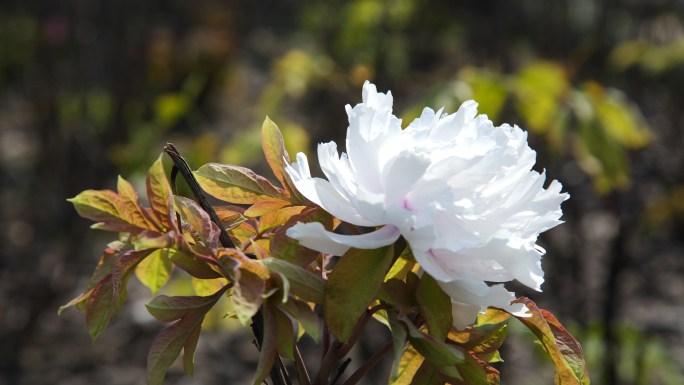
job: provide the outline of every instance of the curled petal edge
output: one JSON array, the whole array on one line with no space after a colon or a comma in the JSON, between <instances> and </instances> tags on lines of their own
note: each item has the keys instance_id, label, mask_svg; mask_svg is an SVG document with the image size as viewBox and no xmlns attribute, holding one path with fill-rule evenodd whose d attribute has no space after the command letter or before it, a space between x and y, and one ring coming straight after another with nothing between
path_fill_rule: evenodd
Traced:
<instances>
[{"instance_id":1,"label":"curled petal edge","mask_svg":"<svg viewBox=\"0 0 684 385\"><path fill-rule=\"evenodd\" d=\"M352 247L360 249L374 249L389 245L395 242L401 234L399 229L395 226L389 225L370 233L359 235L342 235L327 231L322 224L317 222L307 223L299 222L287 230L286 234L290 237L299 241L302 246L324 253L341 256Z\"/></svg>"}]
</instances>

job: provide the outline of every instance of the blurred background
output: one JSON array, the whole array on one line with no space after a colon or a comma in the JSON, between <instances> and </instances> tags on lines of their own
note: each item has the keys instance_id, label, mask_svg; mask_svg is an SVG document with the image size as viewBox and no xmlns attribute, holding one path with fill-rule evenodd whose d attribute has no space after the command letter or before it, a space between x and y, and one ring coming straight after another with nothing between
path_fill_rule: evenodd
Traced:
<instances>
[{"instance_id":1,"label":"blurred background","mask_svg":"<svg viewBox=\"0 0 684 385\"><path fill-rule=\"evenodd\" d=\"M494 124L517 124L530 133L530 146L538 152L537 170L546 169L549 180L558 179L572 198L563 204L565 224L543 234L539 242L548 252L542 263L547 277L541 294L515 284L508 286L556 315L584 346L593 384L684 384L684 25L683 0L529 0L443 1L409 0L162 1L2 0L0 10L0 384L143 384L148 347L164 325L150 318L143 305L153 297L135 278L129 282L129 299L121 314L93 345L82 314L73 307L57 317L57 309L82 291L106 243L116 239L116 234L92 230L65 200L86 189L114 189L119 173L143 191L145 173L168 141L175 144L194 169L207 162L238 163L270 178L260 146L260 125L267 114L280 126L290 153L306 151L315 173L321 174L315 158L315 144L335 140L343 150L347 121L343 105L360 103L362 83L367 79L395 96L395 112L406 126L426 106L453 113L464 100L475 99ZM166 384L250 384L258 356L248 331L218 313L206 323L197 349L195 379L187 378L177 364L168 372ZM502 384L553 384L553 366L529 333L512 321L509 339L503 347ZM348 375L391 336L376 322L354 354ZM178 270L162 294L192 294L193 287ZM388 357L371 373L365 384L384 383L392 363ZM309 337L302 337L305 358L315 372L320 353Z\"/></svg>"}]
</instances>

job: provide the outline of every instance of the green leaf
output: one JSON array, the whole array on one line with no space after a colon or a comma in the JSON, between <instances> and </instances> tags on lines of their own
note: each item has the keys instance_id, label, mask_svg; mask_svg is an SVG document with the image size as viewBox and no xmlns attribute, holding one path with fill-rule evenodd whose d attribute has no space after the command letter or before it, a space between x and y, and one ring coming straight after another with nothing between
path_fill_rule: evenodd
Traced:
<instances>
[{"instance_id":1,"label":"green leaf","mask_svg":"<svg viewBox=\"0 0 684 385\"><path fill-rule=\"evenodd\" d=\"M264 306L263 316L264 324L264 330L263 337L260 348L260 355L253 384L254 385L260 385L268 375L275 362L276 350L278 346L277 335L277 326L273 308L269 306Z\"/></svg>"},{"instance_id":2,"label":"green leaf","mask_svg":"<svg viewBox=\"0 0 684 385\"><path fill-rule=\"evenodd\" d=\"M468 99L476 100L479 104L478 109L478 113L487 115L490 119L496 123L497 118L508 96L508 91L506 88L504 79L499 75L489 71L468 66L461 69L458 74L459 79L463 81L469 85L472 92Z\"/></svg>"},{"instance_id":3,"label":"green leaf","mask_svg":"<svg viewBox=\"0 0 684 385\"><path fill-rule=\"evenodd\" d=\"M229 282L225 278L209 279L199 279L192 276L192 285L195 292L198 296L207 296L212 294L219 290Z\"/></svg>"},{"instance_id":4,"label":"green leaf","mask_svg":"<svg viewBox=\"0 0 684 385\"><path fill-rule=\"evenodd\" d=\"M135 270L135 274L142 283L152 291L152 295L156 295L157 291L167 282L170 277L173 270L173 263L168 259L169 249L159 249L150 254L146 259L139 263Z\"/></svg>"},{"instance_id":5,"label":"green leaf","mask_svg":"<svg viewBox=\"0 0 684 385\"><path fill-rule=\"evenodd\" d=\"M589 385L589 379L587 367L580 344L562 327L555 317L548 312L537 308L534 302L525 297L521 297L511 303L522 303L527 307L532 315L531 317L516 317L536 335L549 355L553 362L556 370L556 385L562 385L574 384L581 385Z\"/></svg>"},{"instance_id":6,"label":"green leaf","mask_svg":"<svg viewBox=\"0 0 684 385\"><path fill-rule=\"evenodd\" d=\"M201 326L205 316L229 287L225 287L209 297L171 297L161 296L156 298L147 305L148 311L156 318L164 322L179 321L165 328L155 339L148 354L147 363L147 385L159 385L163 384L165 373L180 353L181 349L185 349L184 358L184 370L191 376L193 372L193 358Z\"/></svg>"},{"instance_id":7,"label":"green leaf","mask_svg":"<svg viewBox=\"0 0 684 385\"><path fill-rule=\"evenodd\" d=\"M289 155L285 149L284 142L282 135L276 124L267 117L262 126L262 146L268 163L277 178L288 193L296 200L303 203L306 199L297 190L289 175L285 170L286 166L290 164L290 160Z\"/></svg>"},{"instance_id":8,"label":"green leaf","mask_svg":"<svg viewBox=\"0 0 684 385\"><path fill-rule=\"evenodd\" d=\"M478 314L476 322L474 326L478 328L489 326L497 326L507 321L511 316L511 314L499 309L491 307L487 309L486 313L482 313Z\"/></svg>"},{"instance_id":9,"label":"green leaf","mask_svg":"<svg viewBox=\"0 0 684 385\"><path fill-rule=\"evenodd\" d=\"M290 291L307 302L313 302L321 305L325 303L325 298L326 282L323 278L312 273L298 266L283 260L272 258L268 258L257 262L264 265L271 271L283 274L290 281Z\"/></svg>"},{"instance_id":10,"label":"green leaf","mask_svg":"<svg viewBox=\"0 0 684 385\"><path fill-rule=\"evenodd\" d=\"M285 207L292 206L292 202L282 201L265 201L261 202L257 202L245 211L244 215L248 217L259 217L266 214L274 212L281 209Z\"/></svg>"},{"instance_id":11,"label":"green leaf","mask_svg":"<svg viewBox=\"0 0 684 385\"><path fill-rule=\"evenodd\" d=\"M281 225L285 223L293 216L301 213L301 212L308 207L302 206L293 206L280 209L274 212L268 213L264 215L260 218L259 223L258 232L263 233L267 230Z\"/></svg>"},{"instance_id":12,"label":"green leaf","mask_svg":"<svg viewBox=\"0 0 684 385\"><path fill-rule=\"evenodd\" d=\"M453 324L452 308L451 299L441 288L435 279L426 273L421 278L416 294L416 299L421 308L421 310L425 317L429 334L441 341L445 340Z\"/></svg>"},{"instance_id":13,"label":"green leaf","mask_svg":"<svg viewBox=\"0 0 684 385\"><path fill-rule=\"evenodd\" d=\"M149 170L147 176L146 181L147 193L153 213L162 231L166 232L176 228L176 220L173 208L173 196L168 179L164 170L162 159L165 153L162 153Z\"/></svg>"},{"instance_id":14,"label":"green leaf","mask_svg":"<svg viewBox=\"0 0 684 385\"><path fill-rule=\"evenodd\" d=\"M542 61L535 61L523 68L516 77L514 91L517 97L515 105L520 113L526 120L526 124L530 130L540 133L545 132L551 124L552 120L556 117L559 100L567 90L569 85L565 71L561 66L555 63Z\"/></svg>"},{"instance_id":15,"label":"green leaf","mask_svg":"<svg viewBox=\"0 0 684 385\"><path fill-rule=\"evenodd\" d=\"M356 249L352 248L344 254L328 277L328 281L324 311L326 321L330 329L339 340L346 343L352 331L370 304L375 298L383 282L384 277L389 268L393 258L393 247L391 245L379 249L367 250Z\"/></svg>"},{"instance_id":16,"label":"green leaf","mask_svg":"<svg viewBox=\"0 0 684 385\"><path fill-rule=\"evenodd\" d=\"M395 278L392 278L383 283L377 297L378 299L403 308L410 308L418 305L415 296L415 291L410 288L405 282Z\"/></svg>"},{"instance_id":17,"label":"green leaf","mask_svg":"<svg viewBox=\"0 0 684 385\"><path fill-rule=\"evenodd\" d=\"M425 358L416 351L414 347L410 346L405 349L402 356L397 369L397 377L390 380L390 385L411 385L414 376L421 366Z\"/></svg>"},{"instance_id":18,"label":"green leaf","mask_svg":"<svg viewBox=\"0 0 684 385\"><path fill-rule=\"evenodd\" d=\"M418 352L422 355L429 361L439 367L444 366L451 366L463 362L465 354L459 349L453 346L447 344L433 337L418 330L403 313L398 315L398 320L404 324L408 331L408 339Z\"/></svg>"},{"instance_id":19,"label":"green leaf","mask_svg":"<svg viewBox=\"0 0 684 385\"><path fill-rule=\"evenodd\" d=\"M428 362L424 361L415 374L412 380L411 385L442 385L446 383L440 376L435 367Z\"/></svg>"},{"instance_id":20,"label":"green leaf","mask_svg":"<svg viewBox=\"0 0 684 385\"><path fill-rule=\"evenodd\" d=\"M316 314L305 302L297 300L292 297L291 296L285 304L278 304L277 306L294 318L302 325L307 334L309 334L317 344L320 331L319 319Z\"/></svg>"},{"instance_id":21,"label":"green leaf","mask_svg":"<svg viewBox=\"0 0 684 385\"><path fill-rule=\"evenodd\" d=\"M275 322L277 330L277 352L285 358L294 361L294 340L295 340L293 324L289 317L279 309L274 309Z\"/></svg>"},{"instance_id":22,"label":"green leaf","mask_svg":"<svg viewBox=\"0 0 684 385\"><path fill-rule=\"evenodd\" d=\"M273 258L284 260L296 265L302 266L306 266L312 263L320 253L300 245L298 241L288 236L285 231L299 222L305 223L318 222L322 223L326 230L332 231L334 223L331 215L322 209L317 208L293 216L278 230L274 236L271 244L270 253Z\"/></svg>"},{"instance_id":23,"label":"green leaf","mask_svg":"<svg viewBox=\"0 0 684 385\"><path fill-rule=\"evenodd\" d=\"M392 334L394 358L394 364L392 369L392 373L390 378L390 382L394 382L399 378L400 374L402 356L404 353L404 348L407 341L407 332L405 328L397 319L396 314L390 311L386 311L387 318Z\"/></svg>"},{"instance_id":24,"label":"green leaf","mask_svg":"<svg viewBox=\"0 0 684 385\"><path fill-rule=\"evenodd\" d=\"M402 280L406 278L406 274L412 269L415 263L401 257L399 257L395 262L385 277L385 281L395 278L399 280Z\"/></svg>"},{"instance_id":25,"label":"green leaf","mask_svg":"<svg viewBox=\"0 0 684 385\"><path fill-rule=\"evenodd\" d=\"M299 201L290 197L282 190L272 185L267 179L254 173L253 171L243 167L231 165L225 165L214 163L210 163L201 167L194 174L198 182L207 193L217 198L228 202L240 204L253 204L262 201L280 201L284 200L294 203L299 203Z\"/></svg>"}]
</instances>

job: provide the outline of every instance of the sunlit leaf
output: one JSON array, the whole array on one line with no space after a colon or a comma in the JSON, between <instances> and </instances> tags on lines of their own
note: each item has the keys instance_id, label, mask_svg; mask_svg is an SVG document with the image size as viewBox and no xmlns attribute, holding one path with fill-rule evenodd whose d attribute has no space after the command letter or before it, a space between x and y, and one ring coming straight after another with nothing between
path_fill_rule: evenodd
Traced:
<instances>
[{"instance_id":1,"label":"sunlit leaf","mask_svg":"<svg viewBox=\"0 0 684 385\"><path fill-rule=\"evenodd\" d=\"M411 269L415 263L401 257L395 261L395 262L385 277L385 281L394 278L401 280L406 279L406 273L411 270Z\"/></svg>"},{"instance_id":2,"label":"sunlit leaf","mask_svg":"<svg viewBox=\"0 0 684 385\"><path fill-rule=\"evenodd\" d=\"M301 213L307 207L303 206L292 206L283 208L276 211L265 214L260 218L258 232L263 233L267 230L281 225L285 223L293 216Z\"/></svg>"},{"instance_id":3,"label":"sunlit leaf","mask_svg":"<svg viewBox=\"0 0 684 385\"><path fill-rule=\"evenodd\" d=\"M469 95L469 99L473 99L479 103L478 110L479 114L486 114L495 124L499 113L508 95L503 79L491 72L471 67L465 67L458 72L458 78L468 84L473 92Z\"/></svg>"},{"instance_id":4,"label":"sunlit leaf","mask_svg":"<svg viewBox=\"0 0 684 385\"><path fill-rule=\"evenodd\" d=\"M552 360L556 369L556 385L562 385L572 384L585 385L589 385L589 378L586 364L581 346L556 319L553 315L544 310L538 309L532 300L522 297L512 302L524 304L532 315L531 317L516 317L537 336Z\"/></svg>"},{"instance_id":5,"label":"sunlit leaf","mask_svg":"<svg viewBox=\"0 0 684 385\"><path fill-rule=\"evenodd\" d=\"M262 146L268 163L277 178L292 198L300 202L304 202L305 198L299 192L296 188L289 175L285 171L285 167L290 164L290 159L284 145L284 141L281 133L276 124L267 117L262 126Z\"/></svg>"},{"instance_id":6,"label":"sunlit leaf","mask_svg":"<svg viewBox=\"0 0 684 385\"><path fill-rule=\"evenodd\" d=\"M515 78L514 94L516 95L515 104L519 112L525 119L526 126L533 131L544 132L549 128L552 121L555 117L560 99L569 86L564 69L556 63L544 61L536 61L524 67Z\"/></svg>"},{"instance_id":7,"label":"sunlit leaf","mask_svg":"<svg viewBox=\"0 0 684 385\"><path fill-rule=\"evenodd\" d=\"M246 220L243 215L237 212L227 211L217 211L216 214L226 230L230 230L238 226Z\"/></svg>"},{"instance_id":8,"label":"sunlit leaf","mask_svg":"<svg viewBox=\"0 0 684 385\"><path fill-rule=\"evenodd\" d=\"M464 361L464 353L459 349L453 346L447 344L433 337L418 330L408 318L403 314L398 314L398 320L404 324L408 332L408 338L414 348L429 361L437 366L451 366Z\"/></svg>"},{"instance_id":9,"label":"sunlit leaf","mask_svg":"<svg viewBox=\"0 0 684 385\"><path fill-rule=\"evenodd\" d=\"M393 247L389 246L371 250L351 249L344 254L328 277L328 281L324 311L326 321L330 329L340 341L347 342L349 336L368 306L374 299L382 284L385 275L390 267L393 256Z\"/></svg>"},{"instance_id":10,"label":"sunlit leaf","mask_svg":"<svg viewBox=\"0 0 684 385\"><path fill-rule=\"evenodd\" d=\"M165 155L162 153L149 170L147 175L146 184L148 198L156 220L162 231L168 231L174 229L176 220L173 208L173 195L163 166L162 157Z\"/></svg>"},{"instance_id":11,"label":"sunlit leaf","mask_svg":"<svg viewBox=\"0 0 684 385\"><path fill-rule=\"evenodd\" d=\"M216 292L228 283L225 278L209 279L199 279L192 276L192 285L195 292L198 296L208 296Z\"/></svg>"},{"instance_id":12,"label":"sunlit leaf","mask_svg":"<svg viewBox=\"0 0 684 385\"><path fill-rule=\"evenodd\" d=\"M245 211L244 215L250 217L258 217L269 213L274 212L282 208L293 205L291 202L283 201L265 201L256 203L249 208Z\"/></svg>"},{"instance_id":13,"label":"sunlit leaf","mask_svg":"<svg viewBox=\"0 0 684 385\"><path fill-rule=\"evenodd\" d=\"M173 269L173 265L168 257L170 252L166 249L160 249L155 251L142 261L138 265L135 269L135 274L142 283L152 291L152 295L156 295L157 291L167 282L171 275Z\"/></svg>"},{"instance_id":14,"label":"sunlit leaf","mask_svg":"<svg viewBox=\"0 0 684 385\"><path fill-rule=\"evenodd\" d=\"M201 186L207 193L217 198L228 202L242 204L253 204L262 201L280 201L285 200L294 203L300 202L286 195L283 190L274 186L266 179L256 174L251 170L239 166L210 163L201 167L200 169L193 173Z\"/></svg>"},{"instance_id":15,"label":"sunlit leaf","mask_svg":"<svg viewBox=\"0 0 684 385\"><path fill-rule=\"evenodd\" d=\"M415 350L412 346L408 346L404 351L397 369L397 376L390 381L390 385L411 385L411 382L414 376L424 361L424 357Z\"/></svg>"},{"instance_id":16,"label":"sunlit leaf","mask_svg":"<svg viewBox=\"0 0 684 385\"><path fill-rule=\"evenodd\" d=\"M67 200L73 204L79 215L97 222L91 227L99 229L122 232L139 232L145 229L138 224L129 222L119 211L120 200L117 194L110 190L86 190L75 197Z\"/></svg>"},{"instance_id":17,"label":"sunlit leaf","mask_svg":"<svg viewBox=\"0 0 684 385\"><path fill-rule=\"evenodd\" d=\"M429 334L441 341L445 340L453 324L452 308L451 299L441 288L435 279L428 274L423 274L416 293L415 297L425 317Z\"/></svg>"},{"instance_id":18,"label":"sunlit leaf","mask_svg":"<svg viewBox=\"0 0 684 385\"><path fill-rule=\"evenodd\" d=\"M145 210L140 205L139 199L132 185L120 176L119 176L117 185L118 195L117 211L119 216L127 222L144 229L157 230L153 220Z\"/></svg>"}]
</instances>

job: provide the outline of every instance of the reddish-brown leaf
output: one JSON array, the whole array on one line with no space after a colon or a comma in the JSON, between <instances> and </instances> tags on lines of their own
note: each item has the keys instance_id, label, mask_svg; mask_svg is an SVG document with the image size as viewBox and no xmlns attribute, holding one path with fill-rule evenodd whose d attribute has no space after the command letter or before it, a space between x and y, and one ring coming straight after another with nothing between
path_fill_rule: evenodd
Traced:
<instances>
[{"instance_id":1,"label":"reddish-brown leaf","mask_svg":"<svg viewBox=\"0 0 684 385\"><path fill-rule=\"evenodd\" d=\"M192 376L193 370L192 357L194 353L202 322L206 314L229 287L226 286L210 297L167 297L163 296L154 300L148 305L148 309L154 309L151 313L160 320L172 320L180 319L179 321L165 328L155 339L148 354L147 365L147 385L159 385L163 384L165 373L180 353L181 349L185 349L184 366L186 373Z\"/></svg>"},{"instance_id":2,"label":"reddish-brown leaf","mask_svg":"<svg viewBox=\"0 0 684 385\"><path fill-rule=\"evenodd\" d=\"M553 362L556 370L556 384L559 385L575 384L580 385L589 385L589 379L587 367L580 344L562 327L555 317L546 311L537 308L534 302L525 297L522 297L512 302L524 304L532 315L531 317L516 317L536 335L549 355Z\"/></svg>"}]
</instances>

